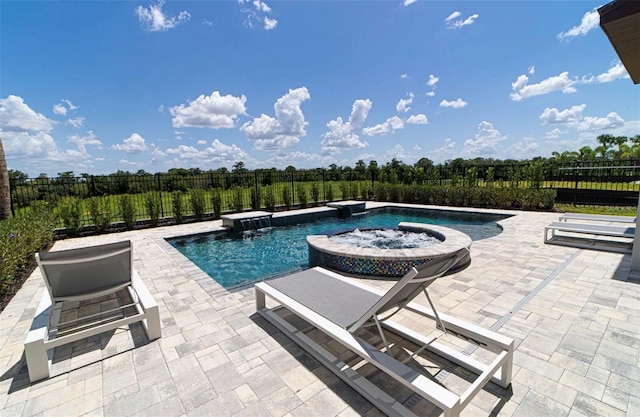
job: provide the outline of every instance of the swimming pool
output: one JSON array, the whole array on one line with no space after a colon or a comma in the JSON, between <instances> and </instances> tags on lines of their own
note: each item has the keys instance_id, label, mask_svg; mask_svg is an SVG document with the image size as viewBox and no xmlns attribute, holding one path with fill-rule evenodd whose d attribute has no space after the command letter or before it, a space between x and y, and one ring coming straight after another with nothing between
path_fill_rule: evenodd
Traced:
<instances>
[{"instance_id":1,"label":"swimming pool","mask_svg":"<svg viewBox=\"0 0 640 417\"><path fill-rule=\"evenodd\" d=\"M308 249L306 235L330 235L344 230L356 228L397 227L400 222L425 223L446 226L469 235L474 241L498 235L502 230L496 222L509 216L500 215L439 210L430 210L394 208L371 209L367 214L346 218L329 218L296 225L264 229L246 238L236 232L222 232L169 239L169 243L225 288L235 288L308 267Z\"/></svg>"}]
</instances>

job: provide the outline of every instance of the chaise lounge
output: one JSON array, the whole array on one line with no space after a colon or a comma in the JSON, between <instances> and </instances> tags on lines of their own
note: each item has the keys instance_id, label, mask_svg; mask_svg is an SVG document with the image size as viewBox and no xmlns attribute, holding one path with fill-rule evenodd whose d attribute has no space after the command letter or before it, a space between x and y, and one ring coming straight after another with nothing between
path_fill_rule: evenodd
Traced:
<instances>
[{"instance_id":1,"label":"chaise lounge","mask_svg":"<svg viewBox=\"0 0 640 417\"><path fill-rule=\"evenodd\" d=\"M342 345L366 363L371 364L399 383L443 410L445 416L456 416L490 380L505 388L511 384L514 340L499 334L436 312L426 287L443 275L462 257L468 254L465 248L454 257L436 258L410 271L386 292L381 292L359 282L323 268L317 267L255 285L257 311L272 324L347 383L387 415L394 416L414 415L408 408L358 371L362 369L361 364L350 365L346 363L288 320L287 313L300 318ZM429 338L389 319L402 310L410 311L430 320L445 334L456 336L467 342L471 341L478 348L486 349L494 358L486 364L438 340L441 336ZM428 352L479 375L462 394L458 395L433 379L424 369L416 370L414 360L417 356ZM389 336L398 337L417 347L404 362L392 355L396 342L390 343ZM420 293L425 293L431 309L411 301ZM378 331L374 347L369 338L365 335L367 327ZM276 306L268 309L266 295L276 302Z\"/></svg>"},{"instance_id":2,"label":"chaise lounge","mask_svg":"<svg viewBox=\"0 0 640 417\"><path fill-rule=\"evenodd\" d=\"M46 289L36 313L24 345L29 377L32 382L49 377L53 348L137 322L142 323L150 341L161 337L161 332L158 306L133 267L132 245L129 240L105 245L35 254L46 285ZM82 302L123 292L127 293L115 298L119 301L126 300L124 304L120 303L117 307L65 321L61 321L63 304L67 302Z\"/></svg>"},{"instance_id":3,"label":"chaise lounge","mask_svg":"<svg viewBox=\"0 0 640 417\"><path fill-rule=\"evenodd\" d=\"M546 226L544 230L544 243L575 247L589 249L599 249L617 252L630 253L633 246L633 240L635 233L635 227L628 225L611 225L587 223L571 223L564 221L553 222ZM608 238L618 238L618 240L606 239ZM562 231L562 235L557 233Z\"/></svg>"}]
</instances>

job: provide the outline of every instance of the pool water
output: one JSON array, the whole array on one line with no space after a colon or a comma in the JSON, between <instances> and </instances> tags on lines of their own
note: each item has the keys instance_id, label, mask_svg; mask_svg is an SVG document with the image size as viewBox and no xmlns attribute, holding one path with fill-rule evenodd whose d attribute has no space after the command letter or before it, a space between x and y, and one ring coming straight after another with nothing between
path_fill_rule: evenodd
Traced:
<instances>
[{"instance_id":1,"label":"pool water","mask_svg":"<svg viewBox=\"0 0 640 417\"><path fill-rule=\"evenodd\" d=\"M366 214L345 218L332 218L283 227L266 228L246 236L233 232L222 232L169 239L169 243L225 288L236 288L308 267L308 247L306 241L306 235L330 235L357 228L394 228L401 222L418 222L445 226L465 233L475 240L485 239L499 234L502 230L496 222L508 216L449 211L385 208L370 211Z\"/></svg>"}]
</instances>

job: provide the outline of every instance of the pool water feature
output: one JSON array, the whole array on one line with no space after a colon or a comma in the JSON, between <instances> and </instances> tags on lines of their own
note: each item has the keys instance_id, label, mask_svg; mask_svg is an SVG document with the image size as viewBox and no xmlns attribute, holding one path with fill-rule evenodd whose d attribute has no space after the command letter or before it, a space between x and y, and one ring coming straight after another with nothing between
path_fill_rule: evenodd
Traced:
<instances>
[{"instance_id":1,"label":"pool water feature","mask_svg":"<svg viewBox=\"0 0 640 417\"><path fill-rule=\"evenodd\" d=\"M225 288L236 288L308 267L309 257L306 236L311 235L333 235L341 231L352 230L356 228L396 228L400 222L413 222L447 226L460 231L470 236L472 240L485 239L499 234L502 230L496 222L509 216L440 210L384 208L371 210L367 214L346 218L331 218L289 226L269 228L257 231L247 237L235 232L221 232L168 239L169 243Z\"/></svg>"}]
</instances>

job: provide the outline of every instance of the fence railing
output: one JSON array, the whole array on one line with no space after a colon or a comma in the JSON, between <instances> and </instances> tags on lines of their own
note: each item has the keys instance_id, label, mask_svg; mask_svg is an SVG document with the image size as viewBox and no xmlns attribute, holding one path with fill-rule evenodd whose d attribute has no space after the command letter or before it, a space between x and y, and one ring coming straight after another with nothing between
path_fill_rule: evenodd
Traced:
<instances>
[{"instance_id":1,"label":"fence railing","mask_svg":"<svg viewBox=\"0 0 640 417\"><path fill-rule=\"evenodd\" d=\"M369 199L373 197L373 190L377 182L393 182L413 184L483 187L483 186L556 189L556 202L584 205L609 205L636 206L640 182L640 160L623 160L619 161L596 161L564 163L526 163L487 165L442 164L424 169L403 165L395 168L385 167L378 170L327 170L323 169L286 171L260 170L228 173L211 171L193 175L157 174L115 174L103 176L93 176L21 179L13 178L11 182L12 209L14 214L37 200L58 202L68 197L78 197L82 202L80 209L83 221L90 223L92 212L89 200L93 197L101 199L102 211L109 211L113 222L122 221L120 202L121 195L130 195L138 219L150 217L149 195L159 196L159 217L174 216L176 200L179 200L185 216L197 212L189 196L193 189L204 190L203 209L205 213L223 212L307 205L342 199Z\"/></svg>"}]
</instances>

